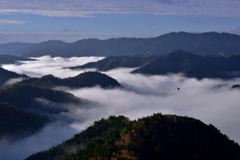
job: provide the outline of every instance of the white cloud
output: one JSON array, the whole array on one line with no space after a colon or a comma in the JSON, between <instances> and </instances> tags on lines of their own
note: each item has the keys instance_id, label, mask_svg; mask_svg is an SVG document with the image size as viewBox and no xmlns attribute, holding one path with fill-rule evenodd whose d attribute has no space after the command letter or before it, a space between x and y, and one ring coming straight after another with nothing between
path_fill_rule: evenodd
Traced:
<instances>
[{"instance_id":1,"label":"white cloud","mask_svg":"<svg viewBox=\"0 0 240 160\"><path fill-rule=\"evenodd\" d=\"M9 20L0 20L0 25L11 24L17 25L18 24L24 24L28 21L23 21ZM1 12L1 11L0 10L0 12Z\"/></svg>"},{"instance_id":2,"label":"white cloud","mask_svg":"<svg viewBox=\"0 0 240 160\"><path fill-rule=\"evenodd\" d=\"M91 62L97 61L102 59L105 57L73 57L69 58L55 57L53 58L49 56L42 56L44 57L33 58L37 60L35 61L22 61L21 63L2 65L2 68L19 73L20 74L25 74L31 77L40 77L46 75L51 74L57 77L63 78L72 77L77 75L87 70L80 70L72 71L68 69L63 69L63 67L68 67L86 64L86 63Z\"/></svg>"},{"instance_id":3,"label":"white cloud","mask_svg":"<svg viewBox=\"0 0 240 160\"><path fill-rule=\"evenodd\" d=\"M86 113L90 118L94 117L94 120L111 115L125 115L131 119L135 119L155 113L160 112L164 114L174 114L193 117L202 121L207 124L212 124L221 130L222 133L227 134L230 138L240 143L240 119L238 115L240 111L239 105L240 101L239 96L239 90L228 90L232 85L239 83L240 79L231 80L227 81L215 79L204 79L200 81L193 78L185 78L180 75L156 76L152 76L134 75L122 72L121 74L118 70L114 76L113 71L106 73L117 79L122 85L128 89L128 91L116 89L114 90L104 90L99 88L83 89L75 90L70 92L77 96L102 103L102 108L95 108L95 112L81 112L80 116ZM219 84L228 84L220 87ZM92 122L92 118L88 120Z\"/></svg>"},{"instance_id":4,"label":"white cloud","mask_svg":"<svg viewBox=\"0 0 240 160\"><path fill-rule=\"evenodd\" d=\"M140 117L151 115L160 112L164 114L175 114L185 116L189 116L200 120L207 124L211 123L236 142L240 143L240 117L239 119L240 107L239 90L228 90L234 84L238 84L240 79L225 80L213 79L207 79L199 80L192 78L186 78L181 75L149 76L145 76L137 74L130 74L131 69L118 69L105 72L107 74L118 80L126 89L117 89L105 90L98 87L92 88L86 88L74 90L70 90L66 88L63 89L72 93L76 96L97 102L92 106L85 107L85 108L74 105L68 105L69 112L65 112L57 115L58 119L69 125L69 133L65 126L60 128L55 131L55 126L47 127L40 132L16 144L9 144L1 150L3 154L0 155L0 160L2 155L18 157L18 155L22 156L48 148L57 143L61 143L67 137L71 137L75 132L71 131L80 131L91 124L96 120L113 115L123 115L132 119L136 119ZM75 75L75 71L60 69L64 66L73 66L83 64L89 61L95 61L98 59L90 56L89 60L87 57L79 58L52 58L48 56L38 58L38 61L30 61L21 65L13 67L6 65L3 67L19 72L31 75L36 75L41 76L50 72L54 75L61 77L65 77ZM49 139L40 138L48 135L54 135L56 141L51 141L48 144ZM42 144L33 151L29 152L33 146L39 143L39 138ZM41 145L47 143L44 148ZM6 140L1 143L6 144ZM65 132L57 132L63 130ZM22 149L23 147L26 153Z\"/></svg>"},{"instance_id":5,"label":"white cloud","mask_svg":"<svg viewBox=\"0 0 240 160\"><path fill-rule=\"evenodd\" d=\"M47 16L75 17L90 17L96 14L130 14L143 13L165 15L201 15L222 16L239 17L240 13L239 9L240 3L238 0L214 0L210 1L204 0L202 1L192 0L137 0L139 1L129 0L116 1L108 0L89 0L87 1L81 0L32 0L31 2L27 2L24 0L12 0L11 2L6 0L2 0L0 3L0 13L6 14L12 13L35 14Z\"/></svg>"}]
</instances>

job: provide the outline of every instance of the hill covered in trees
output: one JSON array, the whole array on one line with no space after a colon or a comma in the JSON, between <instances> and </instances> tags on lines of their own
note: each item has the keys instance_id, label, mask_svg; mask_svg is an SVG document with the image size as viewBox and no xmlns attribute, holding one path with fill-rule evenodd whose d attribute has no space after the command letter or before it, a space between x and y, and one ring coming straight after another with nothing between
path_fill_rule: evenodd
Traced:
<instances>
[{"instance_id":1,"label":"hill covered in trees","mask_svg":"<svg viewBox=\"0 0 240 160\"><path fill-rule=\"evenodd\" d=\"M0 89L3 84L11 79L22 78L27 78L27 76L25 75L21 75L14 72L9 71L4 69L0 67Z\"/></svg>"},{"instance_id":2,"label":"hill covered in trees","mask_svg":"<svg viewBox=\"0 0 240 160\"><path fill-rule=\"evenodd\" d=\"M60 41L51 41L43 42L37 45L18 52L20 54L24 56L31 57L41 56L46 55L66 57L81 56L123 56L138 55L142 56L161 55L168 53L175 50L181 50L194 53L200 55L221 55L219 54L230 55L235 54L240 52L240 36L232 34L226 33L209 32L205 33L198 33L176 32L170 32L172 33L165 34L158 37L150 38L113 38L105 40L91 39L85 39L77 41L73 43L67 43Z\"/></svg>"},{"instance_id":3,"label":"hill covered in trees","mask_svg":"<svg viewBox=\"0 0 240 160\"><path fill-rule=\"evenodd\" d=\"M31 112L27 112L22 109L15 107L6 103L4 103L0 102L0 137L5 136L12 136L22 138L20 137L28 135L32 133L33 133L44 126L45 124L50 122L52 121L49 117L45 116L41 116Z\"/></svg>"},{"instance_id":4,"label":"hill covered in trees","mask_svg":"<svg viewBox=\"0 0 240 160\"><path fill-rule=\"evenodd\" d=\"M67 68L75 70L79 69L94 68L98 69L100 71L107 71L112 69L125 67L129 68L133 68L141 66L151 61L157 57L153 56L145 57L137 56L109 56L111 57L106 57L105 59L97 61L98 62L91 62L81 66L69 67Z\"/></svg>"},{"instance_id":5,"label":"hill covered in trees","mask_svg":"<svg viewBox=\"0 0 240 160\"><path fill-rule=\"evenodd\" d=\"M151 75L164 75L170 73L182 73L186 76L200 79L205 78L220 78L224 79L236 77L239 77L240 75L235 73L240 70L240 54L233 55L225 57L223 56L202 56L179 50L176 50L165 55L157 56L144 57L128 56L112 56L96 62L91 62L81 66L69 67L69 69L80 69L95 68L101 71L107 71L109 70L123 67L138 68L131 72L135 73Z\"/></svg>"},{"instance_id":6,"label":"hill covered in trees","mask_svg":"<svg viewBox=\"0 0 240 160\"><path fill-rule=\"evenodd\" d=\"M36 86L41 87L48 88L52 88L60 86L63 86L71 88L77 88L90 87L99 86L103 88L108 88L121 87L121 85L114 79L110 77L105 74L98 72L85 72L73 77L71 77L63 79L55 77L52 75L47 75L40 78L32 78L24 80L18 83L19 84L27 84Z\"/></svg>"},{"instance_id":7,"label":"hill covered in trees","mask_svg":"<svg viewBox=\"0 0 240 160\"><path fill-rule=\"evenodd\" d=\"M229 78L236 77L240 76L240 75L238 75L230 74L235 71L239 71L240 69L240 55L233 55L228 57L218 56L201 56L178 50L177 50L162 56L160 56L148 63L133 71L131 72L133 73L148 74L153 75L157 74L160 75L164 75L168 73L182 73L186 76L189 77L200 78L198 79L205 78Z\"/></svg>"},{"instance_id":8,"label":"hill covered in trees","mask_svg":"<svg viewBox=\"0 0 240 160\"><path fill-rule=\"evenodd\" d=\"M16 61L26 61L29 60L27 61L32 60L34 59L30 59L18 56L8 55L0 55L0 65L5 64L10 64L15 62Z\"/></svg>"},{"instance_id":9,"label":"hill covered in trees","mask_svg":"<svg viewBox=\"0 0 240 160\"><path fill-rule=\"evenodd\" d=\"M65 111L67 111L67 108L62 108L60 104L79 104L80 106L88 103L89 101L75 97L74 95L62 91L58 91L44 88L37 87L29 85L25 85L15 84L17 85L12 85L3 89L0 90L0 102L4 102L22 109L33 112L40 113L57 113ZM47 107L49 105L52 107Z\"/></svg>"},{"instance_id":10,"label":"hill covered in trees","mask_svg":"<svg viewBox=\"0 0 240 160\"><path fill-rule=\"evenodd\" d=\"M194 159L227 159L236 160L240 158L240 146L231 140L212 125L207 125L198 120L192 118L170 115L155 114L152 116L139 119L131 122L128 118L121 116L118 117L112 116L107 119L101 119L100 121L94 122L94 124L72 138L55 147L48 150L37 153L27 158L26 160L56 160L60 159L65 160L102 160L107 159L112 160L117 159L140 160L158 159L169 160L183 159L187 160Z\"/></svg>"}]
</instances>

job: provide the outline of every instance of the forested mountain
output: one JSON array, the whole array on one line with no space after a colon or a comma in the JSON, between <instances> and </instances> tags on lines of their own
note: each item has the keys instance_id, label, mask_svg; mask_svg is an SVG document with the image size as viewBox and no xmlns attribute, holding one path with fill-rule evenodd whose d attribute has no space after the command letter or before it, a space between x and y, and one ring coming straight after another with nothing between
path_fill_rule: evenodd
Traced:
<instances>
[{"instance_id":1,"label":"forested mountain","mask_svg":"<svg viewBox=\"0 0 240 160\"><path fill-rule=\"evenodd\" d=\"M16 136L20 138L22 136L24 136L32 133L43 127L45 124L51 122L50 118L45 116L41 116L31 112L27 112L19 108L9 105L10 104L0 102L0 137L7 135L8 136Z\"/></svg>"},{"instance_id":2,"label":"forested mountain","mask_svg":"<svg viewBox=\"0 0 240 160\"><path fill-rule=\"evenodd\" d=\"M111 56L101 60L100 60L96 62L91 62L81 66L69 67L69 69L77 70L78 69L94 68L98 69L100 71L107 71L112 69L124 67L131 68L139 67L151 61L157 57L153 56L145 57L137 56Z\"/></svg>"},{"instance_id":3,"label":"forested mountain","mask_svg":"<svg viewBox=\"0 0 240 160\"><path fill-rule=\"evenodd\" d=\"M14 72L9 71L4 69L0 67L0 89L2 85L9 80L15 78L13 79L18 78L27 78L27 76L25 75L21 75Z\"/></svg>"},{"instance_id":4,"label":"forested mountain","mask_svg":"<svg viewBox=\"0 0 240 160\"><path fill-rule=\"evenodd\" d=\"M37 43L24 43L18 42L14 42L12 43L0 44L0 54L13 54L17 53L17 51L26 49L35 45L37 45Z\"/></svg>"},{"instance_id":5,"label":"forested mountain","mask_svg":"<svg viewBox=\"0 0 240 160\"><path fill-rule=\"evenodd\" d=\"M198 120L192 118L170 115L155 114L152 116L140 119L136 121L130 121L129 119L122 116L116 117L112 116L107 119L102 119L96 122L85 130L59 145L48 150L40 152L29 157L25 160L56 160L60 159L65 160L102 160L106 159L111 160L117 159L140 160L157 160L155 159L172 160L181 159L188 160L197 159L201 160L206 159L226 159L236 160L240 159L240 146L231 140L230 141L226 135L221 134L219 130L212 125L207 125Z\"/></svg>"},{"instance_id":6,"label":"forested mountain","mask_svg":"<svg viewBox=\"0 0 240 160\"><path fill-rule=\"evenodd\" d=\"M60 104L77 104L81 106L82 105L88 104L89 101L82 99L76 97L69 93L43 88L33 86L29 85L19 85L15 84L17 85L12 85L3 89L0 90L0 102L4 102L17 107L28 111L32 111L38 113L57 113L65 111L68 111L67 108L62 108ZM52 107L48 107L49 104Z\"/></svg>"},{"instance_id":7,"label":"forested mountain","mask_svg":"<svg viewBox=\"0 0 240 160\"><path fill-rule=\"evenodd\" d=\"M103 88L109 88L120 87L120 84L114 79L106 75L99 72L85 72L73 77L71 77L63 79L55 77L52 75L47 75L40 78L32 78L24 80L18 83L19 84L27 84L36 86L41 87L48 88L52 88L60 86L63 86L71 88L78 88L89 87L93 87L97 85Z\"/></svg>"},{"instance_id":8,"label":"forested mountain","mask_svg":"<svg viewBox=\"0 0 240 160\"><path fill-rule=\"evenodd\" d=\"M86 39L77 41L73 43L68 44L60 41L50 41L44 42L33 47L23 50L18 53L24 56L32 57L46 55L66 57L81 56L114 56L139 55L143 56L158 55L162 55L170 52L176 50L181 50L201 55L221 55L219 54L230 55L235 54L240 52L240 36L232 34L226 33L209 32L205 33L199 33L174 32L165 34L158 37L150 38L113 38L105 40L91 39Z\"/></svg>"},{"instance_id":9,"label":"forested mountain","mask_svg":"<svg viewBox=\"0 0 240 160\"><path fill-rule=\"evenodd\" d=\"M3 64L10 64L15 62L16 61L26 61L29 60L27 61L32 60L34 59L30 59L18 56L8 55L0 55L0 65Z\"/></svg>"},{"instance_id":10,"label":"forested mountain","mask_svg":"<svg viewBox=\"0 0 240 160\"><path fill-rule=\"evenodd\" d=\"M146 74L155 75L164 75L170 73L183 73L185 76L190 77L199 78L197 79L206 78L226 78L239 77L240 75L235 74L237 75L231 74L235 71L239 71L240 69L240 55L233 55L228 57L218 56L202 56L189 53L178 50L165 55L157 57L157 58L135 70L131 72L134 73Z\"/></svg>"}]
</instances>

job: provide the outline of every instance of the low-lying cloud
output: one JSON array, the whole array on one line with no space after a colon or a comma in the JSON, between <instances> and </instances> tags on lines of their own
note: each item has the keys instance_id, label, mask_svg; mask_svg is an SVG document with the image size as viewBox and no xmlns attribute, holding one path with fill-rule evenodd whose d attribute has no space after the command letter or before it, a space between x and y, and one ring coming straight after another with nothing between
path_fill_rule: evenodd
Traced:
<instances>
[{"instance_id":1,"label":"low-lying cloud","mask_svg":"<svg viewBox=\"0 0 240 160\"><path fill-rule=\"evenodd\" d=\"M3 68L7 70L16 72L20 74L25 74L31 77L40 77L46 75L51 74L57 77L63 78L72 77L77 75L88 70L81 70L75 71L67 69L63 69L63 67L67 67L81 65L85 64L89 62L94 62L102 59L105 57L73 57L69 58L55 57L53 58L49 56L41 56L43 57L33 58L37 60L33 61L23 61L20 63L2 65L2 69Z\"/></svg>"},{"instance_id":2,"label":"low-lying cloud","mask_svg":"<svg viewBox=\"0 0 240 160\"><path fill-rule=\"evenodd\" d=\"M230 80L232 81L226 81L214 79L204 79L200 81L196 79L192 78L191 79L185 78L180 75L156 76L151 76L133 75L126 73L121 75L119 74L113 75L111 70L111 75L118 80L122 85L128 89L128 91L116 89L114 90L104 90L99 88L83 89L75 90L70 92L77 96L98 102L102 104L101 110L95 112L88 117L100 117L102 116L107 117L110 115L125 115L131 119L135 119L155 113L160 112L164 114L174 114L193 117L202 121L208 124L213 124L222 131L222 133L227 134L232 139L240 143L240 120L237 115L240 111L239 104L240 104L239 95L240 90L230 90L230 87L234 84L238 83L240 79Z\"/></svg>"},{"instance_id":3,"label":"low-lying cloud","mask_svg":"<svg viewBox=\"0 0 240 160\"><path fill-rule=\"evenodd\" d=\"M47 125L47 126L34 135L33 135L14 143L10 143L6 140L2 139L0 142L0 147L2 143L3 144L5 145L0 151L0 159L3 160L21 160L27 158L28 156L37 152L49 149L52 146L62 143L62 141L71 138L71 136L79 132L80 131L78 131L72 127L63 124L58 122L57 122Z\"/></svg>"},{"instance_id":4,"label":"low-lying cloud","mask_svg":"<svg viewBox=\"0 0 240 160\"><path fill-rule=\"evenodd\" d=\"M176 74L147 76L138 74L129 74L132 69L126 68L108 71L104 73L114 78L120 82L124 89L110 89L106 90L99 87L78 89L58 88L56 89L62 89L71 93L78 97L97 102L93 105L89 105L85 107L81 107L76 105L66 105L68 112L62 112L54 116L60 121L57 122L66 125L58 127L59 131L54 130L55 122L51 127L47 126L42 131L15 144L8 144L4 149L0 150L1 155L10 156L17 155L14 157L26 157L35 152L49 148L53 145L60 143L64 140L71 137L76 133L84 129L95 121L102 118L106 118L111 115L123 115L132 119L137 119L141 117L151 115L154 113L173 114L192 117L200 120L207 124L213 124L231 139L240 143L240 120L239 116L240 110L239 106L240 102L239 96L240 90L234 90L230 89L232 85L239 83L240 79L223 80L217 79L206 79L198 80L194 78L187 78L180 74ZM63 66L71 66L80 65L76 58L70 59L43 57L37 61L20 64L16 67L10 67L10 64L3 67L30 75L43 75L49 72L56 76L63 77L76 74L76 71L62 69ZM34 146L39 144L49 143L43 147L37 147L34 151L28 152ZM85 62L98 60L92 56L89 59L85 57ZM48 135L54 135L49 142ZM16 148L25 148L20 150ZM57 68L57 72L53 70Z\"/></svg>"}]
</instances>

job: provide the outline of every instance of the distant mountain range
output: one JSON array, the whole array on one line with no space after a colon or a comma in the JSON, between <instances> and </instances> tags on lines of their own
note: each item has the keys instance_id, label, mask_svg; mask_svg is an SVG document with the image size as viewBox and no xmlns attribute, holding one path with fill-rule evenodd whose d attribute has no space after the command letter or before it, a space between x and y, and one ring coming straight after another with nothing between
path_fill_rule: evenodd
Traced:
<instances>
[{"instance_id":1,"label":"distant mountain range","mask_svg":"<svg viewBox=\"0 0 240 160\"><path fill-rule=\"evenodd\" d=\"M17 54L28 57L34 57L46 55L66 57L81 56L125 56L136 55L143 56L162 55L170 52L176 50L181 50L193 53L200 55L230 55L240 53L240 36L232 34L226 33L221 33L213 32L201 33L173 32L171 33L165 34L158 37L150 38L113 38L105 40L91 39L85 39L77 41L73 43L66 43L62 41L53 40L40 43L21 50L18 50ZM11 46L11 43L6 45ZM4 46L2 44L2 49ZM1 45L0 48L1 51Z\"/></svg>"},{"instance_id":2,"label":"distant mountain range","mask_svg":"<svg viewBox=\"0 0 240 160\"><path fill-rule=\"evenodd\" d=\"M132 121L127 118L122 116L116 117L112 116L107 119L102 119L96 122L85 130L59 145L48 150L37 153L27 158L26 160L51 160L56 159L69 160L73 159L90 160L104 159L145 160L156 160L160 159L167 160L174 160L179 159L184 160L197 159L201 160L210 159L220 159L225 160L229 159L234 160L240 159L240 146L232 141L225 135L221 134L219 130L212 125L207 125L198 120L192 118L169 115L155 114L152 116Z\"/></svg>"},{"instance_id":3,"label":"distant mountain range","mask_svg":"<svg viewBox=\"0 0 240 160\"><path fill-rule=\"evenodd\" d=\"M90 87L99 86L103 88L108 88L121 87L121 85L114 79L106 75L99 72L85 72L73 77L71 77L63 79L55 77L52 75L47 75L40 78L34 78L26 79L18 83L19 84L26 84L33 85L38 87L51 88L62 86L72 88L79 88Z\"/></svg>"},{"instance_id":4,"label":"distant mountain range","mask_svg":"<svg viewBox=\"0 0 240 160\"><path fill-rule=\"evenodd\" d=\"M0 44L0 54L17 54L18 52L18 51L26 49L35 45L37 45L37 43L26 43L16 42L12 42L14 43Z\"/></svg>"}]
</instances>

